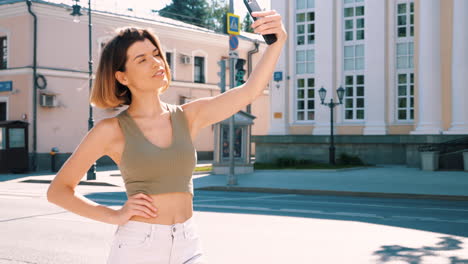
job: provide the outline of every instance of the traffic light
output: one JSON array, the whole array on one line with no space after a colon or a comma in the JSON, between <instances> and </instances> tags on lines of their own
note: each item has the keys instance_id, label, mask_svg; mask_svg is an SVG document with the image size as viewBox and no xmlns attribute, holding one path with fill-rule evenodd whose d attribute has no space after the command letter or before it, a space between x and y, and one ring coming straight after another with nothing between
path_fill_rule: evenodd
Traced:
<instances>
[{"instance_id":1,"label":"traffic light","mask_svg":"<svg viewBox=\"0 0 468 264\"><path fill-rule=\"evenodd\" d=\"M246 61L245 59L239 59L241 58L237 59L237 62L235 66L236 72L235 76L236 86L237 86L241 85L245 83L244 78L246 72L244 68Z\"/></svg>"},{"instance_id":2,"label":"traffic light","mask_svg":"<svg viewBox=\"0 0 468 264\"><path fill-rule=\"evenodd\" d=\"M220 83L219 81L218 86L220 89L221 93L223 93L225 92L226 84L226 60L222 59L223 60L218 61L218 65L220 66L220 71L217 73L220 78Z\"/></svg>"}]
</instances>

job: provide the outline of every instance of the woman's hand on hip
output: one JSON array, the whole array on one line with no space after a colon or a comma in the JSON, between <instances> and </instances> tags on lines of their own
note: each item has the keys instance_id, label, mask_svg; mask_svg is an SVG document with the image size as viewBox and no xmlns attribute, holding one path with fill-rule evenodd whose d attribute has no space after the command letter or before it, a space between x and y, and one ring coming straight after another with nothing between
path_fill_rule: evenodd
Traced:
<instances>
[{"instance_id":1,"label":"woman's hand on hip","mask_svg":"<svg viewBox=\"0 0 468 264\"><path fill-rule=\"evenodd\" d=\"M129 197L129 198L122 208L116 211L115 218L115 223L118 225L122 225L126 223L134 216L141 216L147 218L153 218L157 217L157 209L153 206L151 197L147 195L142 193L138 193Z\"/></svg>"}]
</instances>

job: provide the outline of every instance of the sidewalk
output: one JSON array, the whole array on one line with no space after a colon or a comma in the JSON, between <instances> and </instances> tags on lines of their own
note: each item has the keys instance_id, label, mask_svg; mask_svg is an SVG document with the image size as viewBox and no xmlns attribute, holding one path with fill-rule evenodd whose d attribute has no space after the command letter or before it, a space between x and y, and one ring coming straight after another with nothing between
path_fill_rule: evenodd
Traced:
<instances>
[{"instance_id":1,"label":"sidewalk","mask_svg":"<svg viewBox=\"0 0 468 264\"><path fill-rule=\"evenodd\" d=\"M421 199L468 200L468 172L458 171L437 171L433 172L423 171L417 168L409 168L405 166L381 165L376 167L358 168L328 171L320 170L258 170L250 174L236 175L238 184L234 186L227 186L227 175L215 175L208 173L194 173L194 189L199 190L238 191L319 195L338 195L376 197ZM79 185L113 186L124 187L120 172L114 165L107 167L98 167L97 180L87 181L85 175ZM49 183L55 175L49 172L32 175L16 174L0 174L0 182L8 180L22 182ZM199 161L198 166L211 165L210 161Z\"/></svg>"}]
</instances>

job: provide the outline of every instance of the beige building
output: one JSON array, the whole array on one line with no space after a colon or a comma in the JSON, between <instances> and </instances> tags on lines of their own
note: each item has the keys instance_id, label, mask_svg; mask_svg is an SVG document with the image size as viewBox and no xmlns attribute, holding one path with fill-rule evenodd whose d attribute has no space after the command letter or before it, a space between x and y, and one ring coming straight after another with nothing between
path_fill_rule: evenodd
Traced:
<instances>
[{"instance_id":1,"label":"beige building","mask_svg":"<svg viewBox=\"0 0 468 264\"><path fill-rule=\"evenodd\" d=\"M336 133L344 135L407 135L468 134L468 88L468 0L297 0L293 1L272 1L272 8L278 10L285 18L290 37L287 49L276 69L290 78L280 83L280 89L272 89L271 104L274 118L271 123L270 134L290 135L295 134L329 135L330 131L330 108L321 105L318 90L323 86L327 91L327 101L334 95L337 102L336 90L340 85L347 90L344 97L344 104L336 108Z\"/></svg>"},{"instance_id":2,"label":"beige building","mask_svg":"<svg viewBox=\"0 0 468 264\"><path fill-rule=\"evenodd\" d=\"M283 15L290 38L275 71L283 73L284 79L274 83L270 93L272 117L268 136L253 137L256 147L256 161L269 162L284 156L327 162L330 140L330 108L321 104L319 92L322 86L327 91L326 102L332 97L337 102L337 87L345 88L343 103L334 108L334 128L337 158L340 153L358 156L365 162L373 164L385 163L406 164L419 167L419 146L426 144L460 144L459 139L464 138L464 144L468 143L468 18L468 1L464 0L302 0L288 1L272 0L272 8ZM446 162L456 159L460 165L462 149L452 149L452 153L441 153Z\"/></svg>"},{"instance_id":3,"label":"beige building","mask_svg":"<svg viewBox=\"0 0 468 264\"><path fill-rule=\"evenodd\" d=\"M89 111L88 64L88 19L86 10L82 10L81 23L74 23L70 6L33 0L30 13L26 1L0 1L0 42L1 46L0 83L0 120L22 120L29 123L29 153L38 152L38 169L49 169L50 149L56 146L63 155L59 158L63 161L76 147L87 131ZM202 97L214 96L220 93L218 61L228 56L228 36L202 28L152 14L140 17L97 10L92 13L92 42L94 71L97 67L101 47L112 35L116 28L130 26L151 28L161 40L162 48L168 56L173 76L172 85L162 96L163 101L174 104L179 104ZM252 135L267 134L269 123L269 107L268 88L263 95L251 105L251 113L257 117L252 128ZM237 51L240 58L248 60L248 52L255 49L255 42L260 41L259 52L251 55L253 68L259 60L267 45L255 34L242 33ZM194 143L197 150L199 159L212 159L214 140L213 126L203 129ZM37 92L36 119L36 126L34 126L34 88L33 84L34 64L34 21L32 13L37 17L37 71L39 88ZM93 109L95 122L115 115L123 109ZM230 80L227 75L227 88Z\"/></svg>"}]
</instances>

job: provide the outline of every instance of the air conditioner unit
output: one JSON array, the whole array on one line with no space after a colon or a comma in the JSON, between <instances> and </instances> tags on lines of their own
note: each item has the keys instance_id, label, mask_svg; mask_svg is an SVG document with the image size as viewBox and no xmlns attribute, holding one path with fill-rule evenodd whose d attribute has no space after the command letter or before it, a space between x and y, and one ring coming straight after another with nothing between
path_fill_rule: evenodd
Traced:
<instances>
[{"instance_id":1,"label":"air conditioner unit","mask_svg":"<svg viewBox=\"0 0 468 264\"><path fill-rule=\"evenodd\" d=\"M182 105L190 102L196 99L197 98L184 96L179 96L179 103Z\"/></svg>"},{"instance_id":2,"label":"air conditioner unit","mask_svg":"<svg viewBox=\"0 0 468 264\"><path fill-rule=\"evenodd\" d=\"M193 98L183 97L183 101L184 105L186 103L188 103L194 100Z\"/></svg>"},{"instance_id":3,"label":"air conditioner unit","mask_svg":"<svg viewBox=\"0 0 468 264\"><path fill-rule=\"evenodd\" d=\"M184 64L190 64L191 62L191 57L186 55L182 55L181 58L181 63Z\"/></svg>"},{"instance_id":4,"label":"air conditioner unit","mask_svg":"<svg viewBox=\"0 0 468 264\"><path fill-rule=\"evenodd\" d=\"M44 107L58 107L58 102L56 94L52 94L42 93L40 95L40 105Z\"/></svg>"}]
</instances>

